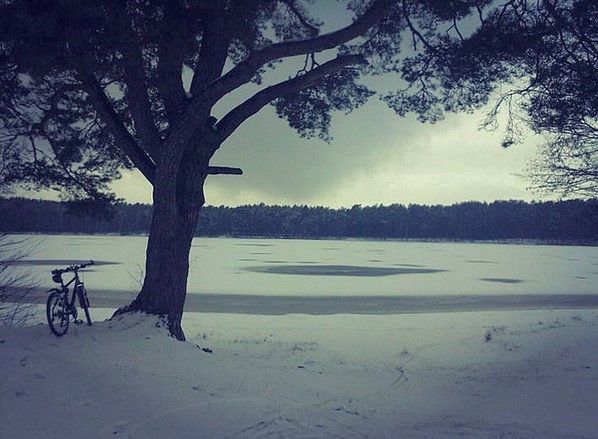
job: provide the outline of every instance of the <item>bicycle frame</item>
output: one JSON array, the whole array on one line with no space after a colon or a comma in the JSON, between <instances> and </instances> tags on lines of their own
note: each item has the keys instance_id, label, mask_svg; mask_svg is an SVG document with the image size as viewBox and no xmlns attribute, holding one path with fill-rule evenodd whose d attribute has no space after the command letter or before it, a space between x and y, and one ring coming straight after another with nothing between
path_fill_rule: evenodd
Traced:
<instances>
[{"instance_id":1,"label":"bicycle frame","mask_svg":"<svg viewBox=\"0 0 598 439\"><path fill-rule=\"evenodd\" d=\"M61 292L67 296L67 302L71 310L75 307L75 303L77 296L77 288L82 285L84 285L82 281L79 278L78 271L73 271L74 277L70 281L65 284L61 278ZM75 284L72 290L72 296L69 300L68 295L69 290L68 287L74 282Z\"/></svg>"}]
</instances>

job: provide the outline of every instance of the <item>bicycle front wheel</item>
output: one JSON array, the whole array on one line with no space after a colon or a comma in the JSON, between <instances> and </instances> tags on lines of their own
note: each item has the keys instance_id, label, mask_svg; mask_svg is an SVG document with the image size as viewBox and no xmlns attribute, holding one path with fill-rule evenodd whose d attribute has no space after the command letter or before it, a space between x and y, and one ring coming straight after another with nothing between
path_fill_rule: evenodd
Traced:
<instances>
[{"instance_id":1,"label":"bicycle front wheel","mask_svg":"<svg viewBox=\"0 0 598 439\"><path fill-rule=\"evenodd\" d=\"M68 331L69 323L68 302L67 297L58 290L54 290L47 299L47 318L50 329L57 336L62 336Z\"/></svg>"}]
</instances>

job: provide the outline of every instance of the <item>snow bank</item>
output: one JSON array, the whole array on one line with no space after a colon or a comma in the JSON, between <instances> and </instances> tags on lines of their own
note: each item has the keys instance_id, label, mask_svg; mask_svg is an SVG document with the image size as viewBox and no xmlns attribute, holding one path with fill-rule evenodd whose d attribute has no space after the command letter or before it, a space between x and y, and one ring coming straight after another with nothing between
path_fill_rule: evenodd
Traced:
<instances>
[{"instance_id":1,"label":"snow bank","mask_svg":"<svg viewBox=\"0 0 598 439\"><path fill-rule=\"evenodd\" d=\"M262 316L224 314L187 314L183 323L190 342L180 343L169 337L156 319L139 314L87 326L72 327L62 339L53 336L45 324L24 328L0 327L0 438L260 438L457 438L597 438L598 432L595 416L598 405L598 355L596 347L598 310L553 310L372 316L347 315L315 316L300 315Z\"/></svg>"}]
</instances>

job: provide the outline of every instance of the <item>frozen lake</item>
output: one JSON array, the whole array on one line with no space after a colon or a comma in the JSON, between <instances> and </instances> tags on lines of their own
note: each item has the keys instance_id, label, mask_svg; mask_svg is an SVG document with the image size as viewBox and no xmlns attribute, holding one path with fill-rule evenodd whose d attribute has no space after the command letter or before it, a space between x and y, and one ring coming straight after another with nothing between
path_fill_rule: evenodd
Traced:
<instances>
[{"instance_id":1,"label":"frozen lake","mask_svg":"<svg viewBox=\"0 0 598 439\"><path fill-rule=\"evenodd\" d=\"M570 308L598 307L598 247L373 241L196 238L193 243L186 310L193 311L274 314L303 313L307 314L362 313L371 314L509 309ZM39 285L36 301L44 302L47 289L54 287L49 274L52 269L93 259L97 265L84 271L84 280L96 307L116 307L126 305L134 298L141 285L145 256L146 238L137 236L61 236L18 236L36 249L16 267L33 274Z\"/></svg>"},{"instance_id":2,"label":"frozen lake","mask_svg":"<svg viewBox=\"0 0 598 439\"><path fill-rule=\"evenodd\" d=\"M598 247L487 244L477 243L434 243L377 241L304 240L196 238L193 243L189 281L189 303L219 301L226 295L229 303L240 300L246 304L250 296L270 297L281 296L287 298L285 308L294 306L293 297L316 301L322 296L336 296L335 303L350 305L365 297L406 298L423 303L427 297L450 300L455 296L486 297L553 296L552 300L562 296L585 296L594 301L598 292ZM141 284L145 255L146 237L114 236L27 236L29 244L35 244L35 251L20 264L19 269L33 272L42 288L54 287L49 274L51 269L91 259L99 264L85 271L84 279L92 296L110 297L125 302L133 299ZM378 301L378 308L391 306L394 299L386 303Z\"/></svg>"}]
</instances>

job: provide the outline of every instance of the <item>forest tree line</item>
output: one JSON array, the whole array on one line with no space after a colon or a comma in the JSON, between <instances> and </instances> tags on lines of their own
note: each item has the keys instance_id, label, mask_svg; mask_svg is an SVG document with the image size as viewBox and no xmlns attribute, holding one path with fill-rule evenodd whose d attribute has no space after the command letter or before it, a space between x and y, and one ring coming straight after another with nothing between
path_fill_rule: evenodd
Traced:
<instances>
[{"instance_id":1,"label":"forest tree line","mask_svg":"<svg viewBox=\"0 0 598 439\"><path fill-rule=\"evenodd\" d=\"M235 207L207 206L202 209L196 231L196 236L208 236L298 238L358 238L428 240L533 240L545 242L598 244L598 199L529 203L521 201L467 202L447 206L439 205L432 206L412 204L406 206L400 204L368 206L356 205L350 208L331 209L326 207L250 205ZM108 212L82 214L77 207L58 202L20 198L0 198L0 232L9 233L140 234L148 233L152 209L151 205L118 203Z\"/></svg>"}]
</instances>

